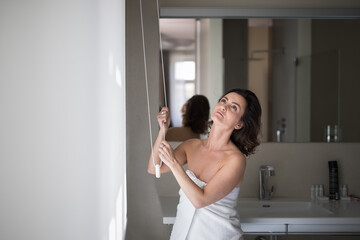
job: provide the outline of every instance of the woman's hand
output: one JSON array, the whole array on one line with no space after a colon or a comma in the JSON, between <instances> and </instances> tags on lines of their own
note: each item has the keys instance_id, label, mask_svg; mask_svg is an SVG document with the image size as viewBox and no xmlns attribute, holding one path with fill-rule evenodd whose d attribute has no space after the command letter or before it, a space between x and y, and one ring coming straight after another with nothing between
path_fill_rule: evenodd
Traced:
<instances>
[{"instance_id":1,"label":"woman's hand","mask_svg":"<svg viewBox=\"0 0 360 240\"><path fill-rule=\"evenodd\" d=\"M164 140L164 141L161 142L159 149L159 156L162 161L172 170L173 166L177 163L178 163L175 157L175 155L173 150L171 146L168 142Z\"/></svg>"},{"instance_id":2,"label":"woman's hand","mask_svg":"<svg viewBox=\"0 0 360 240\"><path fill-rule=\"evenodd\" d=\"M157 118L160 128L162 128L164 123L165 130L166 132L169 127L170 123L170 118L169 109L167 107L163 107L159 113L157 114Z\"/></svg>"}]
</instances>

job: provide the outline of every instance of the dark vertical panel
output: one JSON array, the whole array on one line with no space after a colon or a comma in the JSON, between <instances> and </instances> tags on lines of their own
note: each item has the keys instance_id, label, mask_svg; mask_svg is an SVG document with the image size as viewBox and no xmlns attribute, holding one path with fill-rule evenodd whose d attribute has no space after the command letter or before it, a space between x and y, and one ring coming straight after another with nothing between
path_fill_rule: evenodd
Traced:
<instances>
[{"instance_id":1,"label":"dark vertical panel","mask_svg":"<svg viewBox=\"0 0 360 240\"><path fill-rule=\"evenodd\" d=\"M247 80L248 76L248 63L246 59L248 55L248 19L223 19L223 56L225 64L224 73L225 71L224 86L224 90L225 92L233 88L247 88L248 86Z\"/></svg>"}]
</instances>

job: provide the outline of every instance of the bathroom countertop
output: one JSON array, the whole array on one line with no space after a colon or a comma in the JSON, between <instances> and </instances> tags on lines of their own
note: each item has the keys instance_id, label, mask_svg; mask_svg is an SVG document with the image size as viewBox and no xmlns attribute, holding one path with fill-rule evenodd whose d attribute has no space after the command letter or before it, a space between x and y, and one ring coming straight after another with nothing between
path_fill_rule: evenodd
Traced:
<instances>
[{"instance_id":1,"label":"bathroom countertop","mask_svg":"<svg viewBox=\"0 0 360 240\"><path fill-rule=\"evenodd\" d=\"M239 200L237 207L244 234L260 233L277 234L299 234L303 233L314 234L328 234L341 233L360 235L360 201L341 200L337 201L331 201L327 200L319 201L313 201L293 199L274 199L267 201L260 201L254 198L246 198ZM175 220L178 197L160 197L160 201L163 214L163 224L173 224Z\"/></svg>"}]
</instances>

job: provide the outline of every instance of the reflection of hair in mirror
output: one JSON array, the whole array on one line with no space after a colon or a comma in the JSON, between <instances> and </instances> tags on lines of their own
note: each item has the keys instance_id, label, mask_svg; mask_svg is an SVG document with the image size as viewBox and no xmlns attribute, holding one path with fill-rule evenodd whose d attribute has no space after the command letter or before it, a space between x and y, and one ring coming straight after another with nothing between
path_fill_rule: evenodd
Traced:
<instances>
[{"instance_id":1,"label":"reflection of hair in mirror","mask_svg":"<svg viewBox=\"0 0 360 240\"><path fill-rule=\"evenodd\" d=\"M200 138L200 135L207 133L208 127L208 123L210 107L208 99L202 95L194 95L184 104L181 110L182 116L183 118L181 127L174 127L169 129L165 138L169 141L184 141L193 138Z\"/></svg>"}]
</instances>

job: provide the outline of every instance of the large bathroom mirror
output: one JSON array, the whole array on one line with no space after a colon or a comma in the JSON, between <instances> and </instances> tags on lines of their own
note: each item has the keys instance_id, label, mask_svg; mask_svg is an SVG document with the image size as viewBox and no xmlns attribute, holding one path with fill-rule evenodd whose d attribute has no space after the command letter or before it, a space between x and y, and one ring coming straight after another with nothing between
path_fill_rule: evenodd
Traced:
<instances>
[{"instance_id":1,"label":"large bathroom mirror","mask_svg":"<svg viewBox=\"0 0 360 240\"><path fill-rule=\"evenodd\" d=\"M265 17L256 16L256 18L227 16L226 18L202 16L198 17L186 15L185 18L180 18L181 12L171 16L163 11L160 25L161 29L169 99L175 126L181 123L179 111L183 103L193 94L205 94L209 99L212 107L221 94L232 88L238 87L251 89L258 95L263 109L263 117L262 142L360 142L360 129L357 125L360 120L360 112L356 106L360 101L360 21L358 12L347 15L312 17L305 14L299 17L284 17L278 18L274 15Z\"/></svg>"}]
</instances>

